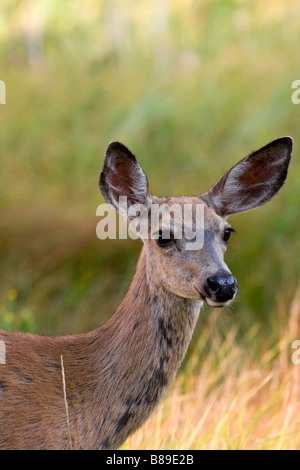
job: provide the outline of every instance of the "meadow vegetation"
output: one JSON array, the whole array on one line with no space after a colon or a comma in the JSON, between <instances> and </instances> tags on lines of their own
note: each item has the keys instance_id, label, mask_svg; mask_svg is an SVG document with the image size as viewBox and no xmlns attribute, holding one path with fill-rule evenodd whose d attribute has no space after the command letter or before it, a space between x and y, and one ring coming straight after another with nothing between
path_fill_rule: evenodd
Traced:
<instances>
[{"instance_id":1,"label":"meadow vegetation","mask_svg":"<svg viewBox=\"0 0 300 470\"><path fill-rule=\"evenodd\" d=\"M231 217L230 222L237 232L231 239L226 259L240 286L238 298L229 310L215 311L205 307L201 313L187 356L165 401L142 429L126 442L125 449L272 448L300 448L299 367L292 364L292 341L299 339L300 272L299 203L300 152L299 148L300 105L291 104L292 82L299 79L300 8L297 1L258 2L247 0L180 0L155 2L123 0L106 1L22 2L3 0L0 7L0 79L5 81L7 91L6 104L0 106L0 328L55 335L84 332L100 326L112 315L128 288L141 247L141 242L130 240L98 240L96 236L96 208L103 200L97 185L107 143L116 139L125 143L135 153L148 176L152 193L160 195L201 194L242 157L276 137L290 135L294 138L295 148L287 182L279 194L267 205L252 212Z\"/></svg>"}]
</instances>

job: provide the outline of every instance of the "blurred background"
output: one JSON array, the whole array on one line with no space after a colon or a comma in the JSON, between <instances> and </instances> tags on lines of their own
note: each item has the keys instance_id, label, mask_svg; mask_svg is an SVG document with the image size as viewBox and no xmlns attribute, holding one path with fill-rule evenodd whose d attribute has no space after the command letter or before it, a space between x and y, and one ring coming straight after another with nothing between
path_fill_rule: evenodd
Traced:
<instances>
[{"instance_id":1,"label":"blurred background","mask_svg":"<svg viewBox=\"0 0 300 470\"><path fill-rule=\"evenodd\" d=\"M300 276L299 249L300 107L292 103L292 82L300 78L300 1L274 0L270 3L246 0L73 0L2 0L0 6L0 79L6 83L6 105L0 105L0 328L50 334L80 333L98 327L110 317L128 289L141 248L140 241L125 240L101 241L96 238L96 208L103 200L98 187L98 179L107 143L115 139L122 141L135 153L148 176L152 193L160 195L198 194L206 190L231 166L247 154L279 136L291 135L296 143L287 183L278 195L267 205L253 212L232 217L230 221L238 233L232 237L226 259L240 286L238 299L231 308L220 313L214 327L224 338L233 324L237 329L236 341L258 353L278 343L279 335L278 323L287 321L286 313L297 292ZM213 310L204 308L189 352L198 351L195 368L202 362L203 352L197 345L199 336L210 320ZM210 348L208 336L205 348Z\"/></svg>"},{"instance_id":2,"label":"blurred background","mask_svg":"<svg viewBox=\"0 0 300 470\"><path fill-rule=\"evenodd\" d=\"M300 415L299 378L290 362L291 342L299 337L300 274L299 251L300 106L292 103L292 82L300 78L300 2L281 0L266 2L246 0L68 0L2 0L0 6L0 79L6 83L6 104L0 107L0 328L54 335L85 332L103 324L113 313L128 289L141 248L140 241L125 240L99 241L96 236L96 208L103 200L97 185L107 143L116 139L125 143L137 156L149 179L152 192L158 195L194 195L204 191L241 158L279 136L292 135L296 144L287 182L279 194L267 205L252 212L231 217L230 221L237 232L231 239L226 260L239 283L239 295L233 306L221 312L204 307L193 340L170 399L159 413L142 433L126 447L178 448L178 438L182 437L182 448L217 447L272 447L276 435L283 436L292 423L295 440L277 441L278 447L297 447L300 425L293 417ZM209 414L214 395L216 399L215 414ZM165 438L178 429L179 435ZM193 405L185 409L182 403ZM220 416L228 417L228 424Z\"/></svg>"}]
</instances>

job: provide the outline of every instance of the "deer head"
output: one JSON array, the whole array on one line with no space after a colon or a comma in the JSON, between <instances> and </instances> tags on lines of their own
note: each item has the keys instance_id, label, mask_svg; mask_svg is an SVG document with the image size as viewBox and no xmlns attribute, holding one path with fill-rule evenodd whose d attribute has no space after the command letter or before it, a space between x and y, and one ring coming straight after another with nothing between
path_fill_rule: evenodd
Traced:
<instances>
[{"instance_id":1,"label":"deer head","mask_svg":"<svg viewBox=\"0 0 300 470\"><path fill-rule=\"evenodd\" d=\"M228 304L235 298L238 288L237 282L224 261L224 257L230 236L234 230L226 220L229 215L250 210L266 203L280 190L286 178L294 141L289 137L283 137L275 140L244 158L220 178L208 191L194 197L158 197L151 194L146 175L130 150L119 142L111 142L107 149L103 170L100 177L100 186L104 199L118 211L120 210L119 200L121 196L127 198L129 223L135 220L143 214L143 220L147 222L145 231L141 234L147 261L147 273L155 285L161 287L174 294L181 297L200 300L213 307L221 307ZM153 217L154 209L164 207L157 218ZM169 211L168 225L162 215Z\"/></svg>"}]
</instances>

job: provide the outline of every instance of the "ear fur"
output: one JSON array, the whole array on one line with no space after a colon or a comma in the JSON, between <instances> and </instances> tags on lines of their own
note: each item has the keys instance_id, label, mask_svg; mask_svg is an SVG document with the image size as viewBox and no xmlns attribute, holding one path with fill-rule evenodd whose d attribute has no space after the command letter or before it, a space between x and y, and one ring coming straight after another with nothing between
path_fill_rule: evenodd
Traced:
<instances>
[{"instance_id":1,"label":"ear fur","mask_svg":"<svg viewBox=\"0 0 300 470\"><path fill-rule=\"evenodd\" d=\"M101 173L99 183L101 191L105 199L108 203L113 205L116 210L119 210L119 196L127 196L127 201L129 206L133 204L142 204L148 207L151 202L151 196L149 190L147 177L137 161L135 157L127 147L118 141L114 141L109 144L106 153L102 172Z\"/></svg>"},{"instance_id":2,"label":"ear fur","mask_svg":"<svg viewBox=\"0 0 300 470\"><path fill-rule=\"evenodd\" d=\"M293 147L293 139L290 137L282 137L272 141L263 147L247 156L221 177L218 181L208 192L210 200L218 214L223 217L228 215L249 210L264 204L272 198L280 189L286 180L288 169Z\"/></svg>"}]
</instances>

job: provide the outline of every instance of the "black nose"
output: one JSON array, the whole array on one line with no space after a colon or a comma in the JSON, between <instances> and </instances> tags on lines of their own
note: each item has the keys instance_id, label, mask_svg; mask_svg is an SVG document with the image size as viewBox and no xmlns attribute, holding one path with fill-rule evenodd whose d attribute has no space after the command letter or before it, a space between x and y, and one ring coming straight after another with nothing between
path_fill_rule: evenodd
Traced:
<instances>
[{"instance_id":1,"label":"black nose","mask_svg":"<svg viewBox=\"0 0 300 470\"><path fill-rule=\"evenodd\" d=\"M237 281L231 273L225 271L221 271L211 277L207 278L205 287L207 292L215 301L220 302L225 302L230 300L234 297L237 292L238 288Z\"/></svg>"}]
</instances>

